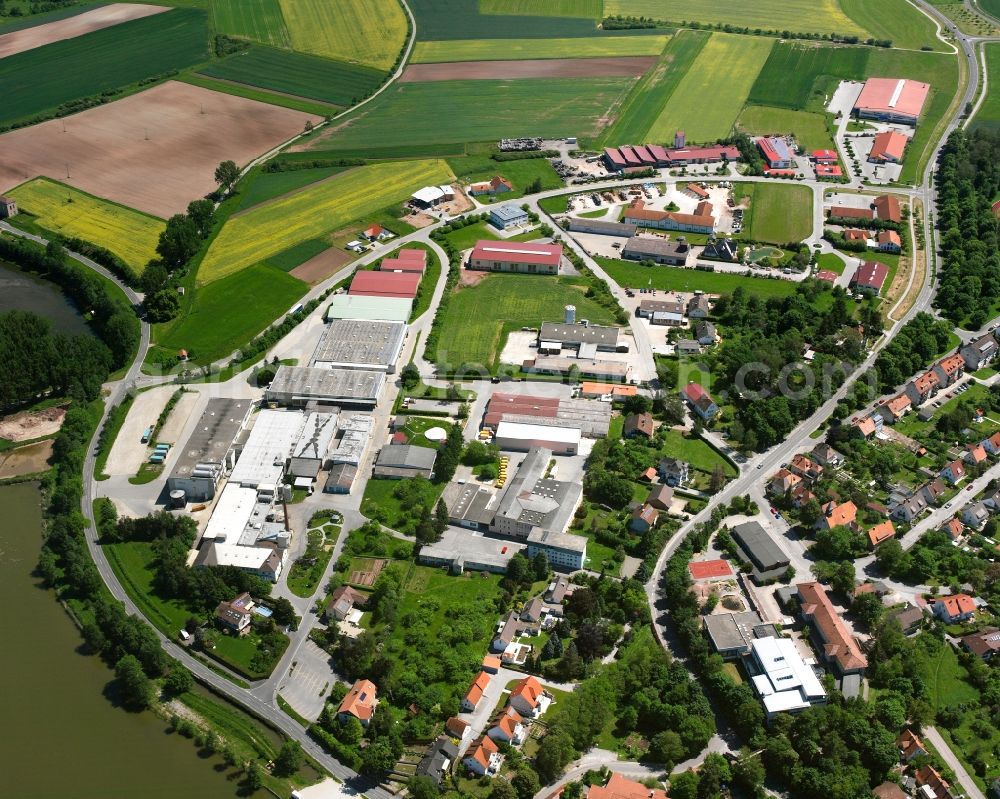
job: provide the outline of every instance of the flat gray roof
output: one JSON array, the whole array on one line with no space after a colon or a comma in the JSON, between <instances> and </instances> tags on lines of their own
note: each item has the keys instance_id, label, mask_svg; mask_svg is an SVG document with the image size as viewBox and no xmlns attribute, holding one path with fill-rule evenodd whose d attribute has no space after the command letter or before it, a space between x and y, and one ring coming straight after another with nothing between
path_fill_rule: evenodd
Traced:
<instances>
[{"instance_id":1,"label":"flat gray roof","mask_svg":"<svg viewBox=\"0 0 1000 799\"><path fill-rule=\"evenodd\" d=\"M690 251L687 242L681 242L655 237L631 237L622 250L623 255L629 254L680 257Z\"/></svg>"},{"instance_id":2,"label":"flat gray roof","mask_svg":"<svg viewBox=\"0 0 1000 799\"><path fill-rule=\"evenodd\" d=\"M539 447L533 447L528 452L502 491L497 506L495 516L514 520L553 532L562 533L578 503L582 492L582 485L545 478L543 478L553 451Z\"/></svg>"},{"instance_id":3,"label":"flat gray roof","mask_svg":"<svg viewBox=\"0 0 1000 799\"><path fill-rule=\"evenodd\" d=\"M456 483L450 483L443 492L442 497L449 512L449 518L462 522L470 522L480 525L488 525L493 519L497 509L497 493L487 487L471 483L462 484Z\"/></svg>"},{"instance_id":4,"label":"flat gray roof","mask_svg":"<svg viewBox=\"0 0 1000 799\"><path fill-rule=\"evenodd\" d=\"M467 530L454 527L448 527L437 542L422 547L418 558L427 558L452 561L459 557L469 564L482 564L500 568L504 568L515 554L524 550L526 544L506 539L497 539L473 533Z\"/></svg>"},{"instance_id":5,"label":"flat gray roof","mask_svg":"<svg viewBox=\"0 0 1000 799\"><path fill-rule=\"evenodd\" d=\"M495 209L491 209L491 214L504 221L510 221L527 217L527 212L517 206L508 204Z\"/></svg>"},{"instance_id":6,"label":"flat gray roof","mask_svg":"<svg viewBox=\"0 0 1000 799\"><path fill-rule=\"evenodd\" d=\"M350 319L337 319L328 324L313 354L313 364L322 363L336 365L351 365L389 368L394 365L399 356L406 333L406 324L399 322Z\"/></svg>"},{"instance_id":7,"label":"flat gray roof","mask_svg":"<svg viewBox=\"0 0 1000 799\"><path fill-rule=\"evenodd\" d=\"M175 462L171 477L188 477L198 463L222 463L238 435L248 419L254 403L247 399L211 398Z\"/></svg>"},{"instance_id":8,"label":"flat gray roof","mask_svg":"<svg viewBox=\"0 0 1000 799\"><path fill-rule=\"evenodd\" d=\"M758 613L751 611L737 613L729 613L709 615L705 617L705 625L709 636L717 651L722 651L740 648L749 648L750 644L754 637L753 628L763 623L762 619Z\"/></svg>"},{"instance_id":9,"label":"flat gray roof","mask_svg":"<svg viewBox=\"0 0 1000 799\"><path fill-rule=\"evenodd\" d=\"M287 402L299 400L352 401L375 404L386 377L385 372L357 369L319 368L281 365L265 395L269 401Z\"/></svg>"},{"instance_id":10,"label":"flat gray roof","mask_svg":"<svg viewBox=\"0 0 1000 799\"><path fill-rule=\"evenodd\" d=\"M527 537L528 542L572 552L584 552L587 544L587 538L583 536L554 530L541 530L535 529Z\"/></svg>"},{"instance_id":11,"label":"flat gray roof","mask_svg":"<svg viewBox=\"0 0 1000 799\"><path fill-rule=\"evenodd\" d=\"M569 230L575 232L585 232L602 235L629 237L634 236L637 230L637 225L605 220L572 217L569 221Z\"/></svg>"},{"instance_id":12,"label":"flat gray roof","mask_svg":"<svg viewBox=\"0 0 1000 799\"><path fill-rule=\"evenodd\" d=\"M542 324L538 339L544 341L553 341L561 343L592 343L604 346L617 346L620 328L614 327L546 322Z\"/></svg>"},{"instance_id":13,"label":"flat gray roof","mask_svg":"<svg viewBox=\"0 0 1000 799\"><path fill-rule=\"evenodd\" d=\"M749 521L732 528L732 535L754 565L761 573L789 566L789 560L764 528L757 521Z\"/></svg>"},{"instance_id":14,"label":"flat gray roof","mask_svg":"<svg viewBox=\"0 0 1000 799\"><path fill-rule=\"evenodd\" d=\"M436 450L426 447L402 444L386 444L380 450L376 462L379 467L393 467L409 469L433 469L437 454Z\"/></svg>"}]
</instances>

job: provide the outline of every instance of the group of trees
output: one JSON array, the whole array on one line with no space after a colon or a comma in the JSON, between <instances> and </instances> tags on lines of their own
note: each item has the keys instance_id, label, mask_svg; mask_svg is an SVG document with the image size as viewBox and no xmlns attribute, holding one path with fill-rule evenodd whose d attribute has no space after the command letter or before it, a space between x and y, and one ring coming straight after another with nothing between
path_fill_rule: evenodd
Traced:
<instances>
[{"instance_id":1,"label":"group of trees","mask_svg":"<svg viewBox=\"0 0 1000 799\"><path fill-rule=\"evenodd\" d=\"M928 313L921 312L906 324L881 351L875 363L879 385L879 391L888 392L907 381L922 369L927 368L933 360L949 348L951 341L952 327L947 321L936 319Z\"/></svg>"}]
</instances>

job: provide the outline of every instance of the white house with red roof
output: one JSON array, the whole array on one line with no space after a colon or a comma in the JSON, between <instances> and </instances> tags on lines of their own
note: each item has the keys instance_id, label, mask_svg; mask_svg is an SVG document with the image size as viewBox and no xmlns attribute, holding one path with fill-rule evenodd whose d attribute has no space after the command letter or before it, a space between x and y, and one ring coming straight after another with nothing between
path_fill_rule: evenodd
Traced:
<instances>
[{"instance_id":1,"label":"white house with red roof","mask_svg":"<svg viewBox=\"0 0 1000 799\"><path fill-rule=\"evenodd\" d=\"M932 607L934 615L948 623L967 621L974 616L976 609L976 604L973 598L966 594L958 594L935 599Z\"/></svg>"},{"instance_id":2,"label":"white house with red roof","mask_svg":"<svg viewBox=\"0 0 1000 799\"><path fill-rule=\"evenodd\" d=\"M940 477L944 479L951 485L955 485L965 478L966 474L965 468L961 460L956 459L945 466L940 473Z\"/></svg>"},{"instance_id":3,"label":"white house with red roof","mask_svg":"<svg viewBox=\"0 0 1000 799\"><path fill-rule=\"evenodd\" d=\"M856 270L850 281L850 286L858 291L879 294L883 287L888 274L888 266L879 262L863 261Z\"/></svg>"},{"instance_id":4,"label":"white house with red roof","mask_svg":"<svg viewBox=\"0 0 1000 799\"><path fill-rule=\"evenodd\" d=\"M693 412L705 420L711 420L718 412L719 408L708 392L699 384L691 382L685 385L681 391L682 396L688 404Z\"/></svg>"}]
</instances>

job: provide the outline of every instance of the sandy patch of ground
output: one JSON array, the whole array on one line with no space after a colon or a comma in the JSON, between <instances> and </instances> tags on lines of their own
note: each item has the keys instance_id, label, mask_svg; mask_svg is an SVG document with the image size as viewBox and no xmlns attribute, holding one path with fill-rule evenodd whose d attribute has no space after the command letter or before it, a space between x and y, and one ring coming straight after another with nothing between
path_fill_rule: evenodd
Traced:
<instances>
[{"instance_id":1,"label":"sandy patch of ground","mask_svg":"<svg viewBox=\"0 0 1000 799\"><path fill-rule=\"evenodd\" d=\"M23 411L4 418L0 422L0 437L9 441L18 442L53 435L60 430L67 409L59 407L54 407L39 411Z\"/></svg>"},{"instance_id":2,"label":"sandy patch of ground","mask_svg":"<svg viewBox=\"0 0 1000 799\"><path fill-rule=\"evenodd\" d=\"M315 116L174 81L170 81L143 92L67 117L0 135L0 193L40 174L56 178L84 191L165 218L184 211L190 201L217 188L212 174L221 161L231 159L241 166L302 130L306 121L319 122Z\"/></svg>"},{"instance_id":3,"label":"sandy patch of ground","mask_svg":"<svg viewBox=\"0 0 1000 799\"><path fill-rule=\"evenodd\" d=\"M146 428L154 425L170 397L176 389L170 386L154 388L138 394L135 399L109 453L104 471L108 476L134 476L151 452L150 446L141 442L142 433Z\"/></svg>"},{"instance_id":4,"label":"sandy patch of ground","mask_svg":"<svg viewBox=\"0 0 1000 799\"><path fill-rule=\"evenodd\" d=\"M0 455L0 479L15 477L46 471L49 467L49 462L52 455L53 441L50 439L17 448Z\"/></svg>"},{"instance_id":5,"label":"sandy patch of ground","mask_svg":"<svg viewBox=\"0 0 1000 799\"><path fill-rule=\"evenodd\" d=\"M166 421L157 435L157 441L170 444L176 446L181 440L183 431L194 409L198 404L200 397L199 392L185 391L181 396L173 408Z\"/></svg>"},{"instance_id":6,"label":"sandy patch of ground","mask_svg":"<svg viewBox=\"0 0 1000 799\"><path fill-rule=\"evenodd\" d=\"M128 21L150 16L168 11L170 7L143 4L115 3L79 14L75 16L9 33L0 36L0 58L55 42L65 40Z\"/></svg>"},{"instance_id":7,"label":"sandy patch of ground","mask_svg":"<svg viewBox=\"0 0 1000 799\"><path fill-rule=\"evenodd\" d=\"M336 247L332 247L317 255L291 270L289 274L311 285L319 283L337 272L352 261L356 255Z\"/></svg>"},{"instance_id":8,"label":"sandy patch of ground","mask_svg":"<svg viewBox=\"0 0 1000 799\"><path fill-rule=\"evenodd\" d=\"M462 287L467 286L475 286L485 278L491 272L467 269L463 267L460 273L460 279L458 285Z\"/></svg>"},{"instance_id":9,"label":"sandy patch of ground","mask_svg":"<svg viewBox=\"0 0 1000 799\"><path fill-rule=\"evenodd\" d=\"M409 65L399 80L405 82L492 79L589 77L639 77L658 61L656 57L600 57L575 59L543 59L511 61L476 61Z\"/></svg>"}]
</instances>

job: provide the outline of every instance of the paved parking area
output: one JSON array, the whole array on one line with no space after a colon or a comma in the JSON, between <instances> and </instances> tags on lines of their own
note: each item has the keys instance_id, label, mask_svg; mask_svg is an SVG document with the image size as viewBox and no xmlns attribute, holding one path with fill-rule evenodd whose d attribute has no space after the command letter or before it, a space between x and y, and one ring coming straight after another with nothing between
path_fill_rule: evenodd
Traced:
<instances>
[{"instance_id":1,"label":"paved parking area","mask_svg":"<svg viewBox=\"0 0 1000 799\"><path fill-rule=\"evenodd\" d=\"M108 456L105 473L114 476L133 476L150 454L149 447L140 440L144 429L155 424L168 399L177 388L173 386L162 386L137 394Z\"/></svg>"},{"instance_id":2,"label":"paved parking area","mask_svg":"<svg viewBox=\"0 0 1000 799\"><path fill-rule=\"evenodd\" d=\"M296 656L295 664L286 676L279 690L282 697L301 715L310 720L316 720L322 711L326 697L339 678L329 664L329 657L312 639L307 639L300 648Z\"/></svg>"}]
</instances>

